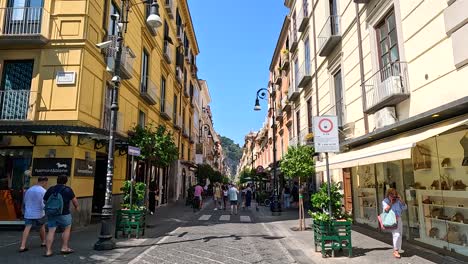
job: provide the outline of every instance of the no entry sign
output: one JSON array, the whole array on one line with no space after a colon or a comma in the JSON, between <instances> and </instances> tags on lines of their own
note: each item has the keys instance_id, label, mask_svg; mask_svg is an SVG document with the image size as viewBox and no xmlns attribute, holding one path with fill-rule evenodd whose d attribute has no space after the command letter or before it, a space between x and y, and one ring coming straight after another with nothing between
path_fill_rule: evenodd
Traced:
<instances>
[{"instance_id":1,"label":"no entry sign","mask_svg":"<svg viewBox=\"0 0 468 264\"><path fill-rule=\"evenodd\" d=\"M337 122L337 116L320 116L318 117L313 117L314 137L314 146L316 152L339 152L339 142Z\"/></svg>"}]
</instances>

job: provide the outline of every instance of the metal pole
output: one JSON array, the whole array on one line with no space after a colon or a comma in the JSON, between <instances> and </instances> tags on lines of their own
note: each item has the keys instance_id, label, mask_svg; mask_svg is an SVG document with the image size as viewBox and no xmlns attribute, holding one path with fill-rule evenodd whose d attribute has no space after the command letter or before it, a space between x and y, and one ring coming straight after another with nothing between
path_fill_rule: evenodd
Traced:
<instances>
[{"instance_id":1,"label":"metal pole","mask_svg":"<svg viewBox=\"0 0 468 264\"><path fill-rule=\"evenodd\" d=\"M132 209L133 201L133 186L135 170L134 161L134 157L132 154L131 159L131 178L130 195L130 210Z\"/></svg>"},{"instance_id":2,"label":"metal pole","mask_svg":"<svg viewBox=\"0 0 468 264\"><path fill-rule=\"evenodd\" d=\"M329 215L331 219L332 217L332 212L331 195L331 191L330 187L331 185L330 174L329 163L328 152L325 152L326 162L327 181L327 187L328 197L330 197L329 204Z\"/></svg>"},{"instance_id":3,"label":"metal pole","mask_svg":"<svg viewBox=\"0 0 468 264\"><path fill-rule=\"evenodd\" d=\"M275 115L276 107L275 96L271 96L273 105L273 112L272 116L273 122L272 121L273 127L273 166L274 190L274 196L273 207L271 208L272 212L281 212L281 208L280 204L278 200L279 195L278 192L278 184L277 173L276 146L276 132Z\"/></svg>"},{"instance_id":4,"label":"metal pole","mask_svg":"<svg viewBox=\"0 0 468 264\"><path fill-rule=\"evenodd\" d=\"M110 250L115 248L115 242L112 238L112 218L113 214L112 197L112 190L114 171L114 161L115 139L115 133L117 125L117 115L119 107L118 101L120 81L121 61L123 45L123 34L124 30L124 26L118 30L117 45L117 50L115 60L113 83L111 110L111 124L109 132L108 155L108 162L106 180L105 206L103 206L101 220L101 229L99 239L94 246L94 250ZM119 24L125 25L128 10L127 9L127 0L122 0L121 5L122 14L119 18Z\"/></svg>"}]
</instances>

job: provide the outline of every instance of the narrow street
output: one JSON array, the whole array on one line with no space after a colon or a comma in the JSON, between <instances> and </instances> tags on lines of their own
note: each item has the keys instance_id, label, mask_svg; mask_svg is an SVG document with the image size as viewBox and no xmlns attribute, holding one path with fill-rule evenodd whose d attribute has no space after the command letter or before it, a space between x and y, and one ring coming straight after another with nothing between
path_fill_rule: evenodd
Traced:
<instances>
[{"instance_id":1,"label":"narrow street","mask_svg":"<svg viewBox=\"0 0 468 264\"><path fill-rule=\"evenodd\" d=\"M238 215L230 215L229 211L220 210L214 211L210 205L198 214L194 215L193 219L187 224L178 228L163 238L155 245L145 251L131 263L242 263L296 263L294 259L279 241L282 237L273 236L266 228L263 223L256 223L255 208L247 210L240 210Z\"/></svg>"}]
</instances>

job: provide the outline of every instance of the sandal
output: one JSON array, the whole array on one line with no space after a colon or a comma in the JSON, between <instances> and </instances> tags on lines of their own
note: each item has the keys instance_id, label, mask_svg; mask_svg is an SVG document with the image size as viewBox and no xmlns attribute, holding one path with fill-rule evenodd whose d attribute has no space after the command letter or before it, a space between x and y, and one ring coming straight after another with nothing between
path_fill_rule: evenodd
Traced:
<instances>
[{"instance_id":1,"label":"sandal","mask_svg":"<svg viewBox=\"0 0 468 264\"><path fill-rule=\"evenodd\" d=\"M70 249L62 250L59 252L64 255L70 254L75 252L73 251L75 250L73 250L69 248Z\"/></svg>"},{"instance_id":2,"label":"sandal","mask_svg":"<svg viewBox=\"0 0 468 264\"><path fill-rule=\"evenodd\" d=\"M401 257L402 256L398 253L400 252L395 251L393 254L395 258L400 259Z\"/></svg>"},{"instance_id":3,"label":"sandal","mask_svg":"<svg viewBox=\"0 0 468 264\"><path fill-rule=\"evenodd\" d=\"M41 244L40 247L46 247L46 244Z\"/></svg>"},{"instance_id":4,"label":"sandal","mask_svg":"<svg viewBox=\"0 0 468 264\"><path fill-rule=\"evenodd\" d=\"M53 253L47 254L46 252L46 254L42 256L46 257L50 257L53 256Z\"/></svg>"},{"instance_id":5,"label":"sandal","mask_svg":"<svg viewBox=\"0 0 468 264\"><path fill-rule=\"evenodd\" d=\"M28 248L26 247L22 249L20 247L19 252L20 253L22 253L28 251Z\"/></svg>"}]
</instances>

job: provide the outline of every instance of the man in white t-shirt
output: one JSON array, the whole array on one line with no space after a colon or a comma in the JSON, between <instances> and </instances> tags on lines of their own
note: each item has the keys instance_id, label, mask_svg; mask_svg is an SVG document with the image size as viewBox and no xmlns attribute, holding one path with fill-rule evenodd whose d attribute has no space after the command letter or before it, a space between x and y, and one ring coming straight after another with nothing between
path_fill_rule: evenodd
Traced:
<instances>
[{"instance_id":1,"label":"man in white t-shirt","mask_svg":"<svg viewBox=\"0 0 468 264\"><path fill-rule=\"evenodd\" d=\"M41 247L44 247L46 243L45 236L45 220L44 205L43 198L45 194L48 181L48 177L38 177L38 183L27 190L24 196L24 203L23 207L24 213L25 226L19 251L24 252L28 250L26 246L27 241L30 231L33 226L39 228L40 232L41 243Z\"/></svg>"},{"instance_id":2,"label":"man in white t-shirt","mask_svg":"<svg viewBox=\"0 0 468 264\"><path fill-rule=\"evenodd\" d=\"M231 208L231 214L232 216L233 212L237 215L238 207L238 196L239 192L235 185L232 185L228 191L228 194L230 202Z\"/></svg>"}]
</instances>

